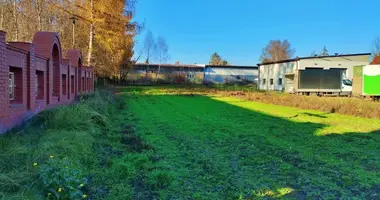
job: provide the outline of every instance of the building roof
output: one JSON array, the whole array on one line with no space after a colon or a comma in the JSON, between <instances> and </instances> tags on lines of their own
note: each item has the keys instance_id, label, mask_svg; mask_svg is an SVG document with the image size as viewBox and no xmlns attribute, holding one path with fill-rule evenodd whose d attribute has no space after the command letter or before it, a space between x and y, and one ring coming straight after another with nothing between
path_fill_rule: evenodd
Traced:
<instances>
[{"instance_id":1,"label":"building roof","mask_svg":"<svg viewBox=\"0 0 380 200\"><path fill-rule=\"evenodd\" d=\"M358 56L362 56L371 55L371 53L359 53L355 54L342 54L336 55L322 56L318 56L302 57L298 57L291 59L277 61L273 62L263 63L259 63L258 66L262 65L266 65L279 63L290 62L302 60L307 59L324 58L328 58L343 57Z\"/></svg>"},{"instance_id":2,"label":"building roof","mask_svg":"<svg viewBox=\"0 0 380 200\"><path fill-rule=\"evenodd\" d=\"M257 66L247 66L231 65L206 65L206 67L219 68L239 68L252 69L256 69L259 67Z\"/></svg>"},{"instance_id":3,"label":"building roof","mask_svg":"<svg viewBox=\"0 0 380 200\"><path fill-rule=\"evenodd\" d=\"M206 65L197 64L151 64L141 63L137 63L133 65L136 66L147 66L158 67L160 65L160 67L166 68L164 67L177 68L204 68L205 66Z\"/></svg>"},{"instance_id":4,"label":"building roof","mask_svg":"<svg viewBox=\"0 0 380 200\"><path fill-rule=\"evenodd\" d=\"M373 60L373 61L369 64L374 65L380 64L380 56L375 56Z\"/></svg>"}]
</instances>

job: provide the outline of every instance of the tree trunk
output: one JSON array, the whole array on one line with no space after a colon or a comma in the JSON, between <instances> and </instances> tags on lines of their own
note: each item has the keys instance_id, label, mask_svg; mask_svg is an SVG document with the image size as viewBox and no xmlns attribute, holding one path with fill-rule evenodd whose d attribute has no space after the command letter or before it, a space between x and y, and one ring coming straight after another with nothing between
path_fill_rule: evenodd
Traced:
<instances>
[{"instance_id":1,"label":"tree trunk","mask_svg":"<svg viewBox=\"0 0 380 200\"><path fill-rule=\"evenodd\" d=\"M5 2L2 2L1 7L1 14L0 25L0 29L3 29L4 16L4 12Z\"/></svg>"},{"instance_id":2,"label":"tree trunk","mask_svg":"<svg viewBox=\"0 0 380 200\"><path fill-rule=\"evenodd\" d=\"M37 12L38 29L38 31L42 31L42 15L41 17L42 13L41 4L40 0L36 0Z\"/></svg>"},{"instance_id":3,"label":"tree trunk","mask_svg":"<svg viewBox=\"0 0 380 200\"><path fill-rule=\"evenodd\" d=\"M17 9L16 0L14 0L13 5L14 3L13 16L15 20L14 22L16 23L14 23L15 29L15 40L18 41L19 39L19 35L18 24L17 13Z\"/></svg>"},{"instance_id":4,"label":"tree trunk","mask_svg":"<svg viewBox=\"0 0 380 200\"><path fill-rule=\"evenodd\" d=\"M92 52L93 48L92 50L93 42L93 33L94 35L93 30L94 25L93 22L93 0L91 0L91 23L90 28L89 43L88 54L87 58L88 60L87 62L88 66L91 66Z\"/></svg>"}]
</instances>

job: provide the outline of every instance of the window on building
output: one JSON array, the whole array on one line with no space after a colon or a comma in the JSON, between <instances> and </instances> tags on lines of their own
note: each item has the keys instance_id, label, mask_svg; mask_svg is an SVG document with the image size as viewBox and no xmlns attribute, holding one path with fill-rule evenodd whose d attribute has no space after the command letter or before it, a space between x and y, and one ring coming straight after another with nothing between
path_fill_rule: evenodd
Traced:
<instances>
[{"instance_id":1,"label":"window on building","mask_svg":"<svg viewBox=\"0 0 380 200\"><path fill-rule=\"evenodd\" d=\"M263 79L262 82L262 84L265 84L266 83L266 79Z\"/></svg>"},{"instance_id":2,"label":"window on building","mask_svg":"<svg viewBox=\"0 0 380 200\"><path fill-rule=\"evenodd\" d=\"M71 85L70 83L71 87L71 93L74 93L74 86L75 82L74 75L71 75Z\"/></svg>"},{"instance_id":3,"label":"window on building","mask_svg":"<svg viewBox=\"0 0 380 200\"><path fill-rule=\"evenodd\" d=\"M62 80L62 94L65 95L67 94L67 81L66 74L62 74L62 78L61 76Z\"/></svg>"},{"instance_id":4,"label":"window on building","mask_svg":"<svg viewBox=\"0 0 380 200\"><path fill-rule=\"evenodd\" d=\"M282 85L282 78L279 78L278 81L278 85Z\"/></svg>"},{"instance_id":5,"label":"window on building","mask_svg":"<svg viewBox=\"0 0 380 200\"><path fill-rule=\"evenodd\" d=\"M187 78L190 79L194 78L194 74L187 74Z\"/></svg>"},{"instance_id":6,"label":"window on building","mask_svg":"<svg viewBox=\"0 0 380 200\"><path fill-rule=\"evenodd\" d=\"M37 99L41 100L44 99L44 72L42 71L36 71L36 91Z\"/></svg>"},{"instance_id":7,"label":"window on building","mask_svg":"<svg viewBox=\"0 0 380 200\"><path fill-rule=\"evenodd\" d=\"M12 67L10 67L9 70L9 93L10 103L13 104L18 104L23 103L23 79L22 68Z\"/></svg>"},{"instance_id":8,"label":"window on building","mask_svg":"<svg viewBox=\"0 0 380 200\"><path fill-rule=\"evenodd\" d=\"M270 79L270 85L273 85L273 79Z\"/></svg>"},{"instance_id":9,"label":"window on building","mask_svg":"<svg viewBox=\"0 0 380 200\"><path fill-rule=\"evenodd\" d=\"M13 72L9 72L9 90L10 100L14 100L15 96L15 81L14 74Z\"/></svg>"},{"instance_id":10,"label":"window on building","mask_svg":"<svg viewBox=\"0 0 380 200\"><path fill-rule=\"evenodd\" d=\"M86 78L82 77L81 86L81 91L85 91L85 81L84 83L85 79Z\"/></svg>"}]
</instances>

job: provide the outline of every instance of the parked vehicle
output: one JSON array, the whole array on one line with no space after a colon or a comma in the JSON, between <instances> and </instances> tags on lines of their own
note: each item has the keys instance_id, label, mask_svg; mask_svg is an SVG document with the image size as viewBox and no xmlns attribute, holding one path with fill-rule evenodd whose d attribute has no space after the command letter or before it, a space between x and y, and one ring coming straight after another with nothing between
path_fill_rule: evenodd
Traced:
<instances>
[{"instance_id":1,"label":"parked vehicle","mask_svg":"<svg viewBox=\"0 0 380 200\"><path fill-rule=\"evenodd\" d=\"M355 66L354 69L353 90L353 94L354 96L363 97L372 97L376 99L380 98L380 65L367 65L365 66Z\"/></svg>"},{"instance_id":2,"label":"parked vehicle","mask_svg":"<svg viewBox=\"0 0 380 200\"><path fill-rule=\"evenodd\" d=\"M298 94L311 95L316 95L323 96L327 95L344 96L350 96L352 91L352 81L346 77L346 69L330 68L332 69L312 68L307 68L304 70L299 70L298 74L299 78L298 87L295 92Z\"/></svg>"}]
</instances>

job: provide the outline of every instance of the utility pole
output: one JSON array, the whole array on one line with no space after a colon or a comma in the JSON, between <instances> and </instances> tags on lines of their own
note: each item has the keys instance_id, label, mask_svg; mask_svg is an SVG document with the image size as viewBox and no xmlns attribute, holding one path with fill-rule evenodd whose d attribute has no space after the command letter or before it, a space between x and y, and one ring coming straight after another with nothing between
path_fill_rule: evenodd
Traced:
<instances>
[{"instance_id":1,"label":"utility pole","mask_svg":"<svg viewBox=\"0 0 380 200\"><path fill-rule=\"evenodd\" d=\"M72 48L75 49L75 25L76 21L78 18L74 16L70 18L72 21Z\"/></svg>"}]
</instances>

